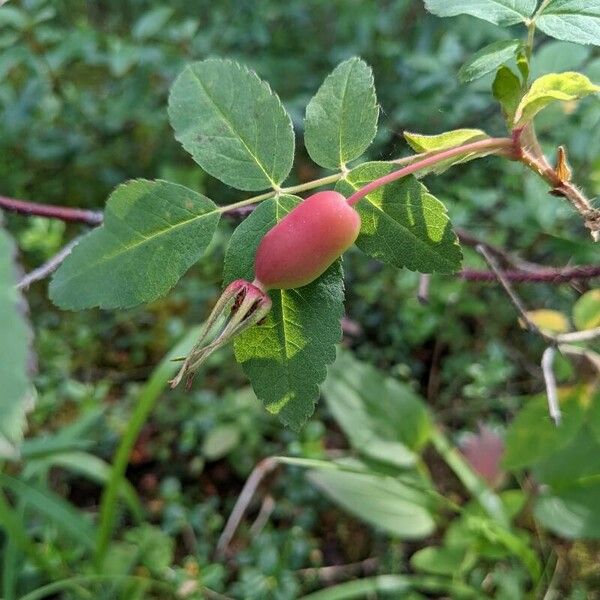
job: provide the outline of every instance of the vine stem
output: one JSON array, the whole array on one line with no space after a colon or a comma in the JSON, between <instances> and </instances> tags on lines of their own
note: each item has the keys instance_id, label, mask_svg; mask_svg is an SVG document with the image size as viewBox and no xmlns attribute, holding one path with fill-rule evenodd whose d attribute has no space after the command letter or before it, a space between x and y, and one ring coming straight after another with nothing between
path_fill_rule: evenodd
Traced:
<instances>
[{"instance_id":1,"label":"vine stem","mask_svg":"<svg viewBox=\"0 0 600 600\"><path fill-rule=\"evenodd\" d=\"M376 189L397 180L429 167L434 166L448 159L468 153L482 153L490 151L512 151L514 147L514 140L510 138L490 138L482 140L476 141L433 153L402 168L377 179L364 186L349 197L347 203L352 206Z\"/></svg>"},{"instance_id":2,"label":"vine stem","mask_svg":"<svg viewBox=\"0 0 600 600\"><path fill-rule=\"evenodd\" d=\"M98 225L102 222L103 218L102 212L61 206L56 206L26 201L0 196L0 207L8 211L31 216L38 216L57 219L68 222L76 222L91 225Z\"/></svg>"}]
</instances>

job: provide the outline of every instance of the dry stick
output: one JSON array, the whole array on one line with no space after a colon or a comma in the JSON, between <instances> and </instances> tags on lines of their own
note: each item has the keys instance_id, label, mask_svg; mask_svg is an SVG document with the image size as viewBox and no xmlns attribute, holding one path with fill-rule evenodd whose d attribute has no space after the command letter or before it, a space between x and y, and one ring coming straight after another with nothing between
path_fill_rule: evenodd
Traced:
<instances>
[{"instance_id":1,"label":"dry stick","mask_svg":"<svg viewBox=\"0 0 600 600\"><path fill-rule=\"evenodd\" d=\"M561 268L549 267L538 267L538 271L528 270L508 270L502 271L502 276L505 280L515 282L543 283L556 284L564 283L580 279L592 279L600 277L600 265L580 265L576 266ZM471 281L492 282L498 279L497 274L491 271L467 269L463 269L456 274L464 280Z\"/></svg>"},{"instance_id":2,"label":"dry stick","mask_svg":"<svg viewBox=\"0 0 600 600\"><path fill-rule=\"evenodd\" d=\"M560 425L561 419L561 413L558 400L558 396L556 380L553 369L553 367L556 350L554 346L548 346L545 350L542 356L541 365L546 387L549 413L556 426Z\"/></svg>"},{"instance_id":3,"label":"dry stick","mask_svg":"<svg viewBox=\"0 0 600 600\"><path fill-rule=\"evenodd\" d=\"M308 580L317 579L322 582L330 584L340 580L346 579L351 576L372 574L376 572L380 561L375 557L371 557L355 563L318 567L306 568L298 570L295 573L303 578Z\"/></svg>"},{"instance_id":4,"label":"dry stick","mask_svg":"<svg viewBox=\"0 0 600 600\"><path fill-rule=\"evenodd\" d=\"M273 457L267 457L257 464L248 478L234 506L216 546L216 557L223 558L226 550L234 535L243 517L245 512L262 480L278 466L277 460Z\"/></svg>"},{"instance_id":5,"label":"dry stick","mask_svg":"<svg viewBox=\"0 0 600 600\"><path fill-rule=\"evenodd\" d=\"M256 536L260 533L267 523L275 507L275 499L269 494L267 494L262 503L259 513L250 528L250 533L252 536Z\"/></svg>"},{"instance_id":6,"label":"dry stick","mask_svg":"<svg viewBox=\"0 0 600 600\"><path fill-rule=\"evenodd\" d=\"M22 290L27 290L32 283L39 281L45 278L55 271L71 252L74 247L79 243L81 236L72 240L66 245L56 254L45 263L39 267L31 271L20 280L17 285L17 289Z\"/></svg>"},{"instance_id":7,"label":"dry stick","mask_svg":"<svg viewBox=\"0 0 600 600\"><path fill-rule=\"evenodd\" d=\"M420 274L419 281L417 296L418 301L422 304L425 305L429 303L429 290L431 278L431 274Z\"/></svg>"}]
</instances>

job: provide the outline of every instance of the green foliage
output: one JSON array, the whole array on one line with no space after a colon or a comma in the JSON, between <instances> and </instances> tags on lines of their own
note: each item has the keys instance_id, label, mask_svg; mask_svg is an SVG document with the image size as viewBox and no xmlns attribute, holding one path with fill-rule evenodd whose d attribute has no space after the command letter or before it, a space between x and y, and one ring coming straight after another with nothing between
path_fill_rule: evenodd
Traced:
<instances>
[{"instance_id":1,"label":"green foliage","mask_svg":"<svg viewBox=\"0 0 600 600\"><path fill-rule=\"evenodd\" d=\"M182 186L162 181L136 180L120 186L111 196L106 204L104 225L88 234L75 248L53 277L50 293L52 300L59 306L73 310L98 306L102 308L120 308L129 307L158 298L172 288L193 263L199 259L212 239L220 217L217 207L206 197Z\"/></svg>"},{"instance_id":2,"label":"green foliage","mask_svg":"<svg viewBox=\"0 0 600 600\"><path fill-rule=\"evenodd\" d=\"M349 353L340 352L336 361L331 368L323 390L327 401L327 405L355 449L366 457L388 463L398 467L407 467L415 464L417 457L415 453L420 451L427 442L431 423L426 409L422 401L409 386L401 384L390 378L381 379L381 373L368 365L353 359Z\"/></svg>"},{"instance_id":3,"label":"green foliage","mask_svg":"<svg viewBox=\"0 0 600 600\"><path fill-rule=\"evenodd\" d=\"M0 444L13 446L19 444L22 439L25 425L25 416L30 406L31 389L29 380L30 360L30 342L31 334L26 318L26 304L16 288L17 278L17 270L15 262L15 249L12 240L3 228L0 219L0 352L4 358L0 362Z\"/></svg>"},{"instance_id":4,"label":"green foliage","mask_svg":"<svg viewBox=\"0 0 600 600\"><path fill-rule=\"evenodd\" d=\"M584 44L600 45L600 0L550 0L536 20L537 27L546 34L559 39Z\"/></svg>"},{"instance_id":5,"label":"green foliage","mask_svg":"<svg viewBox=\"0 0 600 600\"><path fill-rule=\"evenodd\" d=\"M356 243L366 254L389 264L425 273L436 271L453 272L459 268L462 255L455 235L451 228L444 205L428 192L426 188L413 177L408 177L371 192L356 206L361 216L361 231ZM374 179L390 172L394 167L388 163L367 163L351 171L336 185L336 189L347 196Z\"/></svg>"},{"instance_id":6,"label":"green foliage","mask_svg":"<svg viewBox=\"0 0 600 600\"><path fill-rule=\"evenodd\" d=\"M529 90L522 98L515 112L515 126L523 125L533 119L536 114L547 106L557 101L573 101L600 91L600 86L595 85L585 76L576 72L565 72L545 75L533 82Z\"/></svg>"},{"instance_id":7,"label":"green foliage","mask_svg":"<svg viewBox=\"0 0 600 600\"><path fill-rule=\"evenodd\" d=\"M492 87L493 94L500 104L504 115L507 122L510 127L514 121L515 114L521 100L521 81L513 72L510 68L503 66L497 72Z\"/></svg>"},{"instance_id":8,"label":"green foliage","mask_svg":"<svg viewBox=\"0 0 600 600\"><path fill-rule=\"evenodd\" d=\"M484 131L477 129L459 129L433 135L424 135L405 131L403 135L410 146L416 152L420 153L440 151L455 147L460 145L485 139L489 137ZM485 156L485 152L483 153L466 152L459 156L442 161L438 163L430 169L432 173L440 174L444 172L451 166L480 157Z\"/></svg>"},{"instance_id":9,"label":"green foliage","mask_svg":"<svg viewBox=\"0 0 600 600\"><path fill-rule=\"evenodd\" d=\"M370 145L377 131L378 107L371 68L360 58L352 58L340 64L326 79L306 108L305 129L305 145L310 156L317 164L330 169L344 169L347 163L359 157Z\"/></svg>"},{"instance_id":10,"label":"green foliage","mask_svg":"<svg viewBox=\"0 0 600 600\"><path fill-rule=\"evenodd\" d=\"M536 7L537 0L457 0L450 2L443 0L425 0L425 8L437 16L446 17L455 16L461 14L467 14L490 22L499 25L509 25L526 21L532 14Z\"/></svg>"},{"instance_id":11,"label":"green foliage","mask_svg":"<svg viewBox=\"0 0 600 600\"><path fill-rule=\"evenodd\" d=\"M310 470L307 478L330 498L347 510L376 527L392 535L405 539L421 539L431 534L435 527L433 519L426 507L428 502L427 494L410 487L395 479L375 474L354 473L331 469Z\"/></svg>"},{"instance_id":12,"label":"green foliage","mask_svg":"<svg viewBox=\"0 0 600 600\"><path fill-rule=\"evenodd\" d=\"M573 321L577 329L582 330L600 327L600 289L595 289L583 294L574 305L573 310Z\"/></svg>"},{"instance_id":13,"label":"green foliage","mask_svg":"<svg viewBox=\"0 0 600 600\"><path fill-rule=\"evenodd\" d=\"M177 139L203 169L227 184L243 190L259 190L280 185L288 177L294 157L294 135L290 119L277 96L265 82L261 81L255 73L233 61L217 59L210 59L187 66L172 86L169 98L169 117Z\"/></svg>"},{"instance_id":14,"label":"green foliage","mask_svg":"<svg viewBox=\"0 0 600 600\"><path fill-rule=\"evenodd\" d=\"M294 429L299 428L312 413L319 393L318 386L325 378L327 365L335 360L335 344L341 340L340 318L343 314L343 282L341 266L337 262L314 282L299 289L270 291L273 307L265 322L243 333L234 343L236 357L251 381L257 395L265 404L266 408ZM238 227L232 236L225 259L225 284L237 278L245 278L251 281L254 277L254 256L261 237L301 201L298 197L280 196L279 198L265 201Z\"/></svg>"},{"instance_id":15,"label":"green foliage","mask_svg":"<svg viewBox=\"0 0 600 600\"><path fill-rule=\"evenodd\" d=\"M467 83L483 76L495 70L506 62L515 57L516 52L522 45L521 40L515 39L509 40L502 40L488 45L477 52L462 66L458 72L458 77L462 82Z\"/></svg>"}]
</instances>

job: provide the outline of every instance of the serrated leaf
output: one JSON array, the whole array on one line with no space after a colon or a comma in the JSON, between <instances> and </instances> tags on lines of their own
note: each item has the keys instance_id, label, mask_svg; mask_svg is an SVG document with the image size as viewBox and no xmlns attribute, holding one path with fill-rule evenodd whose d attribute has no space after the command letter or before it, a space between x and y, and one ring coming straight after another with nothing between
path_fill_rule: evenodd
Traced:
<instances>
[{"instance_id":1,"label":"serrated leaf","mask_svg":"<svg viewBox=\"0 0 600 600\"><path fill-rule=\"evenodd\" d=\"M532 14L536 7L537 0L425 0L425 6L428 11L440 17L448 17L467 14L498 25L509 25L526 21Z\"/></svg>"},{"instance_id":2,"label":"serrated leaf","mask_svg":"<svg viewBox=\"0 0 600 600\"><path fill-rule=\"evenodd\" d=\"M291 169L294 156L294 134L290 118L278 97L254 72L230 60L210 59L188 65L178 77L170 89L168 113L176 138L205 171L229 185L242 190L255 191L279 185L285 180Z\"/></svg>"},{"instance_id":3,"label":"serrated leaf","mask_svg":"<svg viewBox=\"0 0 600 600\"><path fill-rule=\"evenodd\" d=\"M403 134L407 142L416 153L436 152L456 147L456 146L489 138L487 134L481 130L465 128L446 132L440 134L428 135L419 134L406 131ZM432 167L429 171L437 174L441 174L453 165L469 161L475 158L479 158L484 156L488 153L476 152L465 152L465 153L443 161Z\"/></svg>"},{"instance_id":4,"label":"serrated leaf","mask_svg":"<svg viewBox=\"0 0 600 600\"><path fill-rule=\"evenodd\" d=\"M537 27L546 34L561 40L584 44L600 45L600 0L551 0L536 20Z\"/></svg>"},{"instance_id":5,"label":"serrated leaf","mask_svg":"<svg viewBox=\"0 0 600 600\"><path fill-rule=\"evenodd\" d=\"M517 39L495 41L477 52L462 66L458 72L458 76L459 80L465 83L475 80L493 71L510 59L515 57L515 55L522 42Z\"/></svg>"},{"instance_id":6,"label":"serrated leaf","mask_svg":"<svg viewBox=\"0 0 600 600\"><path fill-rule=\"evenodd\" d=\"M263 401L267 409L292 428L298 429L312 413L319 394L318 386L326 378L326 366L335 360L335 346L341 339L340 321L343 314L343 275L339 260L314 282L299 289L270 291L273 307L264 324L249 329L234 341L235 356L250 379L257 397ZM240 224L232 236L225 258L225 284L237 278L254 279L254 258L257 247L264 234L302 200L293 196L282 196L265 201L247 218Z\"/></svg>"},{"instance_id":7,"label":"serrated leaf","mask_svg":"<svg viewBox=\"0 0 600 600\"><path fill-rule=\"evenodd\" d=\"M111 195L106 205L104 225L87 234L74 249L55 274L50 286L50 298L61 308L76 310L98 306L102 308L126 308L150 301L162 296L175 285L180 278L202 255L212 238L220 217L219 209L211 200L183 186L163 181L134 180L119 186Z\"/></svg>"},{"instance_id":8,"label":"serrated leaf","mask_svg":"<svg viewBox=\"0 0 600 600\"><path fill-rule=\"evenodd\" d=\"M0 219L0 358L0 420L0 446L7 444L13 447L22 440L26 413L31 407L29 372L31 333L26 318L26 306L23 298L17 290L17 271L15 263L15 248L11 239L3 227Z\"/></svg>"},{"instance_id":9,"label":"serrated leaf","mask_svg":"<svg viewBox=\"0 0 600 600\"><path fill-rule=\"evenodd\" d=\"M356 207L361 216L361 230L356 243L367 255L399 268L403 267L423 273L435 272L454 272L459 269L463 257L443 204L428 192L426 188L413 177L409 176L377 189L358 202ZM364 163L337 183L336 189L347 197L368 183L390 172L394 168L390 163Z\"/></svg>"},{"instance_id":10,"label":"serrated leaf","mask_svg":"<svg viewBox=\"0 0 600 600\"><path fill-rule=\"evenodd\" d=\"M579 330L592 329L600 326L600 289L596 289L587 292L578 299L573 308L573 318L575 325Z\"/></svg>"},{"instance_id":11,"label":"serrated leaf","mask_svg":"<svg viewBox=\"0 0 600 600\"><path fill-rule=\"evenodd\" d=\"M503 113L510 129L514 120L514 116L521 98L521 82L518 76L508 67L502 65L497 73L492 86L492 91L494 96L498 101L502 107Z\"/></svg>"},{"instance_id":12,"label":"serrated leaf","mask_svg":"<svg viewBox=\"0 0 600 600\"><path fill-rule=\"evenodd\" d=\"M328 377L323 387L323 392L330 410L355 449L370 458L389 463L398 467L406 467L414 464L416 460L416 452L420 451L428 440L431 424L427 410L423 402L409 386L401 384L369 365L355 360L350 353L340 350L336 361L330 369Z\"/></svg>"},{"instance_id":13,"label":"serrated leaf","mask_svg":"<svg viewBox=\"0 0 600 600\"><path fill-rule=\"evenodd\" d=\"M517 108L515 116L515 125L519 126L531 121L536 114L551 103L558 101L572 101L580 99L590 94L600 92L600 86L595 85L585 76L576 72L565 72L545 75L534 81L529 90L522 98Z\"/></svg>"},{"instance_id":14,"label":"serrated leaf","mask_svg":"<svg viewBox=\"0 0 600 600\"><path fill-rule=\"evenodd\" d=\"M305 145L310 156L318 165L331 169L345 168L346 163L359 157L371 143L377 131L378 107L371 68L360 58L354 57L340 64L326 79L307 106L305 122Z\"/></svg>"},{"instance_id":15,"label":"serrated leaf","mask_svg":"<svg viewBox=\"0 0 600 600\"><path fill-rule=\"evenodd\" d=\"M306 477L335 502L358 517L386 532L404 539L420 539L432 533L435 528L433 518L425 507L428 503L426 494L408 486L393 478L372 474L353 473L328 469L310 471Z\"/></svg>"}]
</instances>

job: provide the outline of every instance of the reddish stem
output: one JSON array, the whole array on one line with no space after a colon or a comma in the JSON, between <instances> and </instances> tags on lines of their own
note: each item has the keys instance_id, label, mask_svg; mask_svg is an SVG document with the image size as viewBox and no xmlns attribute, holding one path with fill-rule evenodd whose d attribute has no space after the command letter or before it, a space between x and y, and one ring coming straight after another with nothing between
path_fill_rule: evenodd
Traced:
<instances>
[{"instance_id":1,"label":"reddish stem","mask_svg":"<svg viewBox=\"0 0 600 600\"><path fill-rule=\"evenodd\" d=\"M42 204L14 199L6 197L0 196L0 208L9 211L21 214L38 216L57 219L64 221L83 223L89 225L97 225L101 224L103 220L103 216L102 212L68 207Z\"/></svg>"},{"instance_id":2,"label":"reddish stem","mask_svg":"<svg viewBox=\"0 0 600 600\"><path fill-rule=\"evenodd\" d=\"M436 165L445 160L471 152L481 152L491 150L512 150L515 142L510 138L489 138L477 141L441 151L430 155L407 166L374 180L357 191L348 198L348 204L352 206L374 190L380 187L407 176L425 168Z\"/></svg>"},{"instance_id":3,"label":"reddish stem","mask_svg":"<svg viewBox=\"0 0 600 600\"><path fill-rule=\"evenodd\" d=\"M558 284L580 279L591 279L600 277L600 265L583 265L564 268L541 268L537 271L510 270L502 271L502 274L508 281ZM477 270L465 269L458 273L459 277L465 280L472 281L497 281L497 277L494 272L485 270Z\"/></svg>"}]
</instances>

